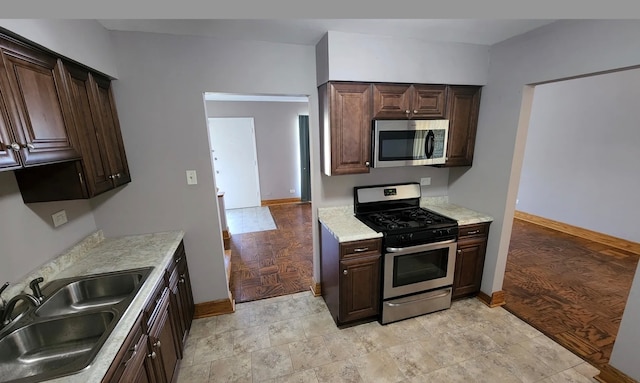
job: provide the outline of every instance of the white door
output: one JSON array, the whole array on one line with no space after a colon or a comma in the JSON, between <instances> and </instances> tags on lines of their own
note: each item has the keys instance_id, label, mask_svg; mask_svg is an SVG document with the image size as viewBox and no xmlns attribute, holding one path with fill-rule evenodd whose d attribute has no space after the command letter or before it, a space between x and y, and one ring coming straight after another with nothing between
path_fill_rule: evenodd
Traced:
<instances>
[{"instance_id":1,"label":"white door","mask_svg":"<svg viewBox=\"0 0 640 383\"><path fill-rule=\"evenodd\" d=\"M261 206L254 124L254 118L209 118L209 133L211 153L214 165L214 175L218 189L224 192L225 208L230 209Z\"/></svg>"}]
</instances>

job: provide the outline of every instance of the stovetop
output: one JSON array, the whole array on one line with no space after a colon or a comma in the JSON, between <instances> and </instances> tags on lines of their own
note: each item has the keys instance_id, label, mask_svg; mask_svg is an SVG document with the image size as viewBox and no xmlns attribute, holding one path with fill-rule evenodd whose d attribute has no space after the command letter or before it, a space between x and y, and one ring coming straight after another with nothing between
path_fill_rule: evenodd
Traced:
<instances>
[{"instance_id":1,"label":"stovetop","mask_svg":"<svg viewBox=\"0 0 640 383\"><path fill-rule=\"evenodd\" d=\"M458 225L456 221L438 214L432 211L418 207L400 209L396 210L375 212L357 215L358 218L369 225L373 229L381 232L392 233L396 231L404 231L401 229L419 229L424 228L431 229L448 228Z\"/></svg>"},{"instance_id":2,"label":"stovetop","mask_svg":"<svg viewBox=\"0 0 640 383\"><path fill-rule=\"evenodd\" d=\"M378 185L366 187L354 187L354 208L356 217L372 229L383 234L384 242L386 247L405 247L457 239L458 229L457 221L420 206L420 186L417 182L392 185Z\"/></svg>"}]
</instances>

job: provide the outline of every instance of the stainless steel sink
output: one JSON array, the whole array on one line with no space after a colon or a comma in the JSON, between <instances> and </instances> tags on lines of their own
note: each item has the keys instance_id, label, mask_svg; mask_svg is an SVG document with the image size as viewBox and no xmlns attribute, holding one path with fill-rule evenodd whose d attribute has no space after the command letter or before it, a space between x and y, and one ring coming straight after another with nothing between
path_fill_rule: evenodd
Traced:
<instances>
[{"instance_id":1,"label":"stainless steel sink","mask_svg":"<svg viewBox=\"0 0 640 383\"><path fill-rule=\"evenodd\" d=\"M143 268L53 280L42 288L44 299L40 306L29 309L4 328L0 329L0 382L38 382L76 373L90 365L151 272L153 267Z\"/></svg>"},{"instance_id":2,"label":"stainless steel sink","mask_svg":"<svg viewBox=\"0 0 640 383\"><path fill-rule=\"evenodd\" d=\"M116 313L112 311L104 311L64 317L31 323L16 329L0 339L0 376L2 381L11 381L26 378L59 376L83 369L91 362L114 326L116 317Z\"/></svg>"},{"instance_id":3,"label":"stainless steel sink","mask_svg":"<svg viewBox=\"0 0 640 383\"><path fill-rule=\"evenodd\" d=\"M80 280L76 278L54 281L49 285L45 286L43 292L47 297L47 291L56 291L34 311L37 316L44 317L62 315L114 306L129 298L137 291L148 274L143 271L128 271L105 274L84 278Z\"/></svg>"}]
</instances>

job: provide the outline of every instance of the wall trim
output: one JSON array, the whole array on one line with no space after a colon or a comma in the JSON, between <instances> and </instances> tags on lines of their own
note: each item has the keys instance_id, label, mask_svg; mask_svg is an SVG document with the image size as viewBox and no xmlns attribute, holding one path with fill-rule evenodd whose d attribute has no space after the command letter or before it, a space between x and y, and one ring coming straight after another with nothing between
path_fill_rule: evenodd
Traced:
<instances>
[{"instance_id":1,"label":"wall trim","mask_svg":"<svg viewBox=\"0 0 640 383\"><path fill-rule=\"evenodd\" d=\"M299 203L301 202L301 198L287 198L283 199L261 200L261 206L267 206L285 204L295 203Z\"/></svg>"},{"instance_id":2,"label":"wall trim","mask_svg":"<svg viewBox=\"0 0 640 383\"><path fill-rule=\"evenodd\" d=\"M312 279L312 283L310 287L310 289L314 297L322 296L321 295L321 285L318 281L317 283L313 277Z\"/></svg>"},{"instance_id":3,"label":"wall trim","mask_svg":"<svg viewBox=\"0 0 640 383\"><path fill-rule=\"evenodd\" d=\"M619 249L627 251L635 254L640 255L640 243L638 243L615 237L605 234L578 227L531 214L516 210L514 214L514 218L545 227L568 234L596 242Z\"/></svg>"},{"instance_id":4,"label":"wall trim","mask_svg":"<svg viewBox=\"0 0 640 383\"><path fill-rule=\"evenodd\" d=\"M607 364L599 367L600 373L593 378L602 383L638 383L637 381L630 377L625 374L619 370L607 363Z\"/></svg>"},{"instance_id":5,"label":"wall trim","mask_svg":"<svg viewBox=\"0 0 640 383\"><path fill-rule=\"evenodd\" d=\"M492 308L504 305L506 304L504 291L499 291L493 292L491 296L488 295L481 291L479 292L477 298L488 306Z\"/></svg>"},{"instance_id":6,"label":"wall trim","mask_svg":"<svg viewBox=\"0 0 640 383\"><path fill-rule=\"evenodd\" d=\"M220 300L204 302L195 304L194 319L198 319L203 318L225 314L227 314L235 312L235 300L230 296L229 298Z\"/></svg>"}]
</instances>

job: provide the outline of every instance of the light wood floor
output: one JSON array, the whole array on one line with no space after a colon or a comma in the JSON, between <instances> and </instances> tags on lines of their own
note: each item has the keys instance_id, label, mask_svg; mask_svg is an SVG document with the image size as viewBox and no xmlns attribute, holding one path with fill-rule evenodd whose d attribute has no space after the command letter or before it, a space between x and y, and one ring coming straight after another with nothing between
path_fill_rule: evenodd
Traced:
<instances>
[{"instance_id":1,"label":"light wood floor","mask_svg":"<svg viewBox=\"0 0 640 383\"><path fill-rule=\"evenodd\" d=\"M609 361L638 261L638 255L516 219L515 218L503 287L506 294L506 309L595 366L602 366Z\"/></svg>"}]
</instances>

